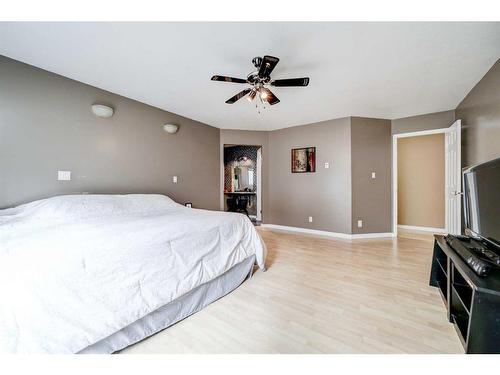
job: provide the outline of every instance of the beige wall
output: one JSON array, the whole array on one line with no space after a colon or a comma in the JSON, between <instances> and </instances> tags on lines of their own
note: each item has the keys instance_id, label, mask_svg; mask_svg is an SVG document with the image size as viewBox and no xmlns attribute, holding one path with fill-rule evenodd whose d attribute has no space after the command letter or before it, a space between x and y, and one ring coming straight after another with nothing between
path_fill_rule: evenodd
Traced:
<instances>
[{"instance_id":1,"label":"beige wall","mask_svg":"<svg viewBox=\"0 0 500 375\"><path fill-rule=\"evenodd\" d=\"M60 194L88 192L93 193L163 193L182 203L193 202L194 206L211 209L219 209L219 129L92 87L7 58L0 56L0 207L6 207L32 200ZM105 103L115 107L116 114L110 119L97 118L89 108L95 102ZM174 123L180 125L179 132L173 136L166 133L161 129L164 123ZM57 170L68 170L72 172L72 182L56 181ZM180 178L176 185L171 180L175 174Z\"/></svg>"},{"instance_id":2,"label":"beige wall","mask_svg":"<svg viewBox=\"0 0 500 375\"><path fill-rule=\"evenodd\" d=\"M351 186L350 117L307 125L288 128L269 132L269 149L270 153L269 166L269 188L270 216L268 222L274 224L344 233L351 233ZM315 173L291 173L291 148L315 146L317 167ZM325 161L331 165L329 169L324 168ZM313 216L313 223L308 222L308 216Z\"/></svg>"},{"instance_id":3,"label":"beige wall","mask_svg":"<svg viewBox=\"0 0 500 375\"><path fill-rule=\"evenodd\" d=\"M444 134L431 135L403 138L398 139L397 151L398 163L398 225L406 225L439 228L445 228L445 198L444 194L445 184L445 149Z\"/></svg>"},{"instance_id":4,"label":"beige wall","mask_svg":"<svg viewBox=\"0 0 500 375\"><path fill-rule=\"evenodd\" d=\"M444 128L449 127L455 120L455 110L449 110L447 111L439 112L403 118L392 120L392 134L396 134L428 130Z\"/></svg>"},{"instance_id":5,"label":"beige wall","mask_svg":"<svg viewBox=\"0 0 500 375\"><path fill-rule=\"evenodd\" d=\"M267 223L269 215L269 195L268 191L269 181L269 132L265 131L252 131L240 130L220 129L220 155L221 160L220 179L221 183L220 200L220 208L223 209L224 205L223 185L224 173L222 164L223 160L223 148L224 144L232 144L251 145L262 146L262 222Z\"/></svg>"},{"instance_id":6,"label":"beige wall","mask_svg":"<svg viewBox=\"0 0 500 375\"><path fill-rule=\"evenodd\" d=\"M499 59L481 80L470 92L459 105L456 110L457 118L462 119L463 132L462 135L462 162L463 166L467 166L486 161L500 157L500 61Z\"/></svg>"},{"instance_id":7,"label":"beige wall","mask_svg":"<svg viewBox=\"0 0 500 375\"><path fill-rule=\"evenodd\" d=\"M352 233L356 234L367 233L383 233L392 232L391 209L391 120L353 117L351 121L351 134L352 212ZM363 221L362 229L357 226L358 219ZM375 179L372 178L372 172L375 172Z\"/></svg>"}]
</instances>

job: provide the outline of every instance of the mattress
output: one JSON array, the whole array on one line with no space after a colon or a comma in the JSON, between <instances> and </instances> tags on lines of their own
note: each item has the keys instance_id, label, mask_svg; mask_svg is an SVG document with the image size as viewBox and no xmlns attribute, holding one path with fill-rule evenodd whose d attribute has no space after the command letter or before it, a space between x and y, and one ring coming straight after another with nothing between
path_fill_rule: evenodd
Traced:
<instances>
[{"instance_id":1,"label":"mattress","mask_svg":"<svg viewBox=\"0 0 500 375\"><path fill-rule=\"evenodd\" d=\"M175 303L191 292L215 280L247 259L252 258L263 270L266 253L265 246L249 219L241 214L186 208L163 195L103 195L59 196L0 211L0 300L9 302L0 304L0 353L80 353L101 342L100 352L111 352L158 330L150 324L151 315L164 309L180 310L162 323L168 325L232 289L224 287L205 301L199 300L192 305ZM119 345L105 341L115 335L122 338L124 332L134 337ZM136 332L142 318L143 335Z\"/></svg>"},{"instance_id":2,"label":"mattress","mask_svg":"<svg viewBox=\"0 0 500 375\"><path fill-rule=\"evenodd\" d=\"M255 260L255 256L251 256L233 267L222 275L213 280L198 287L179 298L169 303L110 336L90 346L79 352L79 354L109 354L119 351L144 339L172 325L201 310L213 302L229 293L238 287L247 278L251 278Z\"/></svg>"}]
</instances>

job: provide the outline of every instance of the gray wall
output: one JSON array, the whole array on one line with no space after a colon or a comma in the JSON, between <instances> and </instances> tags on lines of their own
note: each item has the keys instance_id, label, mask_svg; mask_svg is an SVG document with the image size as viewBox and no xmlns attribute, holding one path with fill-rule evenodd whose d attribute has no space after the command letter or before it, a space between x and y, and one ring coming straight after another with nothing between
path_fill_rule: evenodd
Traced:
<instances>
[{"instance_id":1,"label":"gray wall","mask_svg":"<svg viewBox=\"0 0 500 375\"><path fill-rule=\"evenodd\" d=\"M197 207L219 209L219 129L68 79L22 63L0 56L0 207L6 207L32 200L60 194L88 192L93 193L164 193L181 203L191 201ZM108 104L116 109L115 115L109 119L96 118L89 108L96 102ZM73 181L65 182L56 180L57 170L71 170ZM180 131L172 136L162 130L163 123L174 123L180 125ZM177 175L180 181L176 184L172 183L172 175Z\"/></svg>"},{"instance_id":2,"label":"gray wall","mask_svg":"<svg viewBox=\"0 0 500 375\"><path fill-rule=\"evenodd\" d=\"M392 232L391 211L391 120L352 117L351 122L351 167L352 189L352 234ZM363 228L357 227L357 220L363 220ZM372 172L375 172L376 179L372 179Z\"/></svg>"},{"instance_id":3,"label":"gray wall","mask_svg":"<svg viewBox=\"0 0 500 375\"><path fill-rule=\"evenodd\" d=\"M269 148L270 152L269 167L269 191L270 215L268 223L344 233L351 233L351 183L350 118L343 118L319 123L277 130L269 133ZM291 173L291 148L315 146L317 167L315 173ZM325 161L331 164L329 169L324 168ZM308 216L313 216L313 223L308 222Z\"/></svg>"},{"instance_id":4,"label":"gray wall","mask_svg":"<svg viewBox=\"0 0 500 375\"><path fill-rule=\"evenodd\" d=\"M449 110L447 111L439 112L403 118L392 120L392 134L429 130L449 127L455 120L455 110Z\"/></svg>"},{"instance_id":5,"label":"gray wall","mask_svg":"<svg viewBox=\"0 0 500 375\"><path fill-rule=\"evenodd\" d=\"M165 193L180 202L192 201L196 207L219 209L223 201L221 157L223 144L262 145L263 222L344 233L390 232L391 228L390 164L391 134L448 127L456 118L463 118L463 164L467 165L500 156L500 61L495 64L455 110L399 119L391 121L353 117L267 132L218 129L0 56L0 208L57 194L80 193ZM290 170L290 149L308 146L317 146L317 172L309 174L292 174ZM90 105L97 102L112 105L117 113L110 119L99 119L90 112ZM160 125L168 122L179 124L181 129L174 136L164 133ZM57 170L72 170L72 182L60 182L56 180ZM172 175L179 175L179 184L172 183ZM364 228L357 228L357 219L363 220ZM375 181L371 179L371 171L378 173ZM331 164L329 169L324 168L325 161ZM313 223L308 223L308 216L313 216Z\"/></svg>"},{"instance_id":6,"label":"gray wall","mask_svg":"<svg viewBox=\"0 0 500 375\"><path fill-rule=\"evenodd\" d=\"M462 162L463 166L467 166L500 157L500 61L499 59L481 80L470 92L459 105L456 110L457 118L462 119L463 130L462 137Z\"/></svg>"},{"instance_id":7,"label":"gray wall","mask_svg":"<svg viewBox=\"0 0 500 375\"><path fill-rule=\"evenodd\" d=\"M221 160L223 160L223 148L224 144L232 144L251 145L262 146L262 222L268 223L269 213L269 195L268 191L269 187L269 132L265 131L254 131L238 130L220 129L220 150ZM221 182L220 201L220 208L223 209L224 205L223 185L224 173L223 167L221 167L221 173L220 178Z\"/></svg>"},{"instance_id":8,"label":"gray wall","mask_svg":"<svg viewBox=\"0 0 500 375\"><path fill-rule=\"evenodd\" d=\"M391 120L386 120L352 117L273 131L269 133L270 160L269 177L269 194L271 208L269 222L275 224L350 234L384 232L391 232ZM317 169L315 173L292 174L290 170L291 148L316 146ZM357 220L363 220L363 228L357 228ZM371 179L371 172L376 172L376 180ZM313 223L308 223L308 216L313 216ZM331 165L329 169L324 168L325 161Z\"/></svg>"},{"instance_id":9,"label":"gray wall","mask_svg":"<svg viewBox=\"0 0 500 375\"><path fill-rule=\"evenodd\" d=\"M500 155L500 90L500 63L497 63L464 100L456 110L452 110L392 120L369 119L356 117L340 119L268 132L253 132L233 130L221 130L221 144L267 144L269 152L263 152L263 163L269 166L264 183L264 218L264 222L275 224L346 233L365 233L388 232L392 231L391 162L391 134L428 130L448 127L458 118L464 119L464 142L465 164L487 160ZM317 146L317 172L309 174L292 174L290 170L290 149L298 147ZM363 220L363 228L357 228L357 220ZM330 169L324 169L324 162L330 162ZM376 180L371 179L372 171L376 172ZM308 222L308 216L313 216L313 223Z\"/></svg>"}]
</instances>

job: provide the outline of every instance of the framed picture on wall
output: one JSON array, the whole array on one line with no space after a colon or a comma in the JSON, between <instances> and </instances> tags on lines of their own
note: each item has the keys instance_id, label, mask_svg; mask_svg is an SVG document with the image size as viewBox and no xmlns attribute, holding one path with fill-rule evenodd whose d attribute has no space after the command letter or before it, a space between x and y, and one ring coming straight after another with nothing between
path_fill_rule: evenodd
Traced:
<instances>
[{"instance_id":1,"label":"framed picture on wall","mask_svg":"<svg viewBox=\"0 0 500 375\"><path fill-rule=\"evenodd\" d=\"M300 173L315 172L316 164L316 147L307 147L305 148L299 148L291 150L291 173Z\"/></svg>"}]
</instances>

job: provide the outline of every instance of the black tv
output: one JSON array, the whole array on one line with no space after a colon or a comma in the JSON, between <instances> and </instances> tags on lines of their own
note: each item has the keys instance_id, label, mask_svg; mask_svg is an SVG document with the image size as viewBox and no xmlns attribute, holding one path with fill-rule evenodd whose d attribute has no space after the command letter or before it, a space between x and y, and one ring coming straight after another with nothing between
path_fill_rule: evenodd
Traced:
<instances>
[{"instance_id":1,"label":"black tv","mask_svg":"<svg viewBox=\"0 0 500 375\"><path fill-rule=\"evenodd\" d=\"M470 167L463 170L463 178L465 233L470 236L480 240L484 241L491 246L493 251L500 253L500 157L493 160Z\"/></svg>"}]
</instances>

